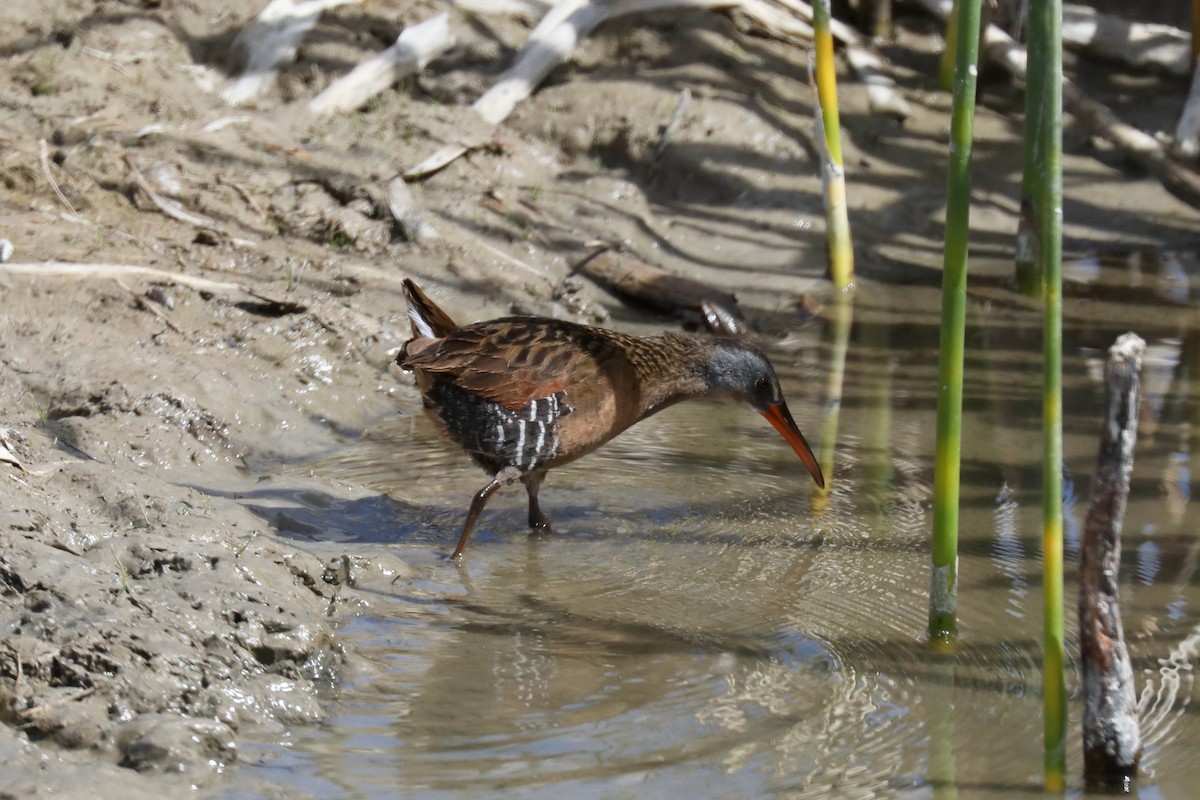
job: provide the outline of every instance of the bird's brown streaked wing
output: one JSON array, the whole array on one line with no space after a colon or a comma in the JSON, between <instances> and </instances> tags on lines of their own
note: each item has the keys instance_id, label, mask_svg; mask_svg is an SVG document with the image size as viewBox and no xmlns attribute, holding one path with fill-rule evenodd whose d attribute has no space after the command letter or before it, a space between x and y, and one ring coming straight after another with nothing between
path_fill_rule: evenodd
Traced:
<instances>
[{"instance_id":1,"label":"bird's brown streaked wing","mask_svg":"<svg viewBox=\"0 0 1200 800\"><path fill-rule=\"evenodd\" d=\"M400 366L437 375L474 394L512 409L524 408L532 401L548 397L564 390L570 384L578 385L599 371L597 355L602 358L612 351L604 346L603 336L583 347L574 339L580 335L596 337L581 326L570 326L555 322L512 318L468 327L440 339L429 340L419 348L411 348Z\"/></svg>"}]
</instances>

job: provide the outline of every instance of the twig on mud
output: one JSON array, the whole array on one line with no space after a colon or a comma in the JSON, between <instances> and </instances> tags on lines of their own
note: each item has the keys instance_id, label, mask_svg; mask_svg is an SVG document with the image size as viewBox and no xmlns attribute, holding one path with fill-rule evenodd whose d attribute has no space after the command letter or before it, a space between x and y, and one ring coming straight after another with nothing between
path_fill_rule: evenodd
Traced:
<instances>
[{"instance_id":1,"label":"twig on mud","mask_svg":"<svg viewBox=\"0 0 1200 800\"><path fill-rule=\"evenodd\" d=\"M398 175L387 182L387 204L391 213L408 240L417 244L427 244L442 238L436 229L428 223L418 209L415 199L404 178Z\"/></svg>"},{"instance_id":2,"label":"twig on mud","mask_svg":"<svg viewBox=\"0 0 1200 800\"><path fill-rule=\"evenodd\" d=\"M229 104L236 106L252 101L274 81L279 65L294 58L299 43L312 27L324 10L342 5L361 2L363 0L273 0L236 36L232 51L245 54L245 69L221 94Z\"/></svg>"},{"instance_id":3,"label":"twig on mud","mask_svg":"<svg viewBox=\"0 0 1200 800\"><path fill-rule=\"evenodd\" d=\"M232 188L251 209L262 219L268 219L267 213L249 192L249 191L239 184L228 180L222 176L217 176L217 182Z\"/></svg>"},{"instance_id":4,"label":"twig on mud","mask_svg":"<svg viewBox=\"0 0 1200 800\"><path fill-rule=\"evenodd\" d=\"M129 156L125 156L125 162L129 169L134 182L147 196L156 207L166 215L179 221L196 226L222 232L219 226L212 220L201 215L193 214L183 209L182 205L177 201L162 196L153 189Z\"/></svg>"},{"instance_id":5,"label":"twig on mud","mask_svg":"<svg viewBox=\"0 0 1200 800\"><path fill-rule=\"evenodd\" d=\"M44 175L60 202L67 208L73 221L87 223L87 219L80 215L61 190L52 174L49 163L49 151L47 141L43 138L39 140L39 160Z\"/></svg>"},{"instance_id":6,"label":"twig on mud","mask_svg":"<svg viewBox=\"0 0 1200 800\"><path fill-rule=\"evenodd\" d=\"M129 594L128 575L128 571L123 561L117 552L115 546L110 543L110 550L116 563L121 584L121 590L123 594ZM145 513L143 508L143 517L145 517Z\"/></svg>"},{"instance_id":7,"label":"twig on mud","mask_svg":"<svg viewBox=\"0 0 1200 800\"><path fill-rule=\"evenodd\" d=\"M126 53L118 53L85 46L82 51L86 55L111 63L118 72L123 75L127 74L122 65L148 60L153 57L153 53L149 51L141 51Z\"/></svg>"},{"instance_id":8,"label":"twig on mud","mask_svg":"<svg viewBox=\"0 0 1200 800\"><path fill-rule=\"evenodd\" d=\"M29 263L12 263L0 265L0 274L46 276L53 276L77 279L135 277L187 286L202 292L217 294L245 294L267 305L273 311L280 314L302 313L308 310L306 304L275 299L242 284L219 281L137 265L107 264L89 264L49 261Z\"/></svg>"},{"instance_id":9,"label":"twig on mud","mask_svg":"<svg viewBox=\"0 0 1200 800\"><path fill-rule=\"evenodd\" d=\"M811 9L807 20L794 13L790 14L764 0L742 0L733 5L731 10L740 12L756 25L763 34L784 42L806 47L813 43L814 33L811 23Z\"/></svg>"},{"instance_id":10,"label":"twig on mud","mask_svg":"<svg viewBox=\"0 0 1200 800\"><path fill-rule=\"evenodd\" d=\"M479 237L473 237L471 241L478 247L494 256L543 281L548 287L552 287L552 281L544 272L529 264L505 253Z\"/></svg>"},{"instance_id":11,"label":"twig on mud","mask_svg":"<svg viewBox=\"0 0 1200 800\"><path fill-rule=\"evenodd\" d=\"M235 559L240 558L243 553L252 541L253 541L260 535L260 531L252 531L238 547L235 551L234 556Z\"/></svg>"},{"instance_id":12,"label":"twig on mud","mask_svg":"<svg viewBox=\"0 0 1200 800\"><path fill-rule=\"evenodd\" d=\"M231 125L248 123L251 117L243 115L227 115L221 117L206 124L201 128L201 132L206 133L216 132Z\"/></svg>"},{"instance_id":13,"label":"twig on mud","mask_svg":"<svg viewBox=\"0 0 1200 800\"><path fill-rule=\"evenodd\" d=\"M8 463L14 466L21 472L26 473L27 471L24 465L13 452L9 445L10 440L14 440L21 441L20 434L13 430L8 428L0 428L0 461Z\"/></svg>"},{"instance_id":14,"label":"twig on mud","mask_svg":"<svg viewBox=\"0 0 1200 800\"><path fill-rule=\"evenodd\" d=\"M493 186L487 189L479 202L482 206L497 215L525 229L528 235L540 244L547 244L548 240L543 231L550 228L566 234L573 233L564 226L550 217L535 204L522 199L514 200Z\"/></svg>"},{"instance_id":15,"label":"twig on mud","mask_svg":"<svg viewBox=\"0 0 1200 800\"><path fill-rule=\"evenodd\" d=\"M349 73L331 84L309 103L309 110L316 114L353 111L364 104L372 97L408 75L423 69L427 63L447 50L454 43L446 12L405 29L392 46L359 65Z\"/></svg>"},{"instance_id":16,"label":"twig on mud","mask_svg":"<svg viewBox=\"0 0 1200 800\"><path fill-rule=\"evenodd\" d=\"M26 722L30 722L49 709L70 702L74 702L85 698L96 692L96 687L88 687L72 693L58 697L50 701L17 712L17 716Z\"/></svg>"},{"instance_id":17,"label":"twig on mud","mask_svg":"<svg viewBox=\"0 0 1200 800\"><path fill-rule=\"evenodd\" d=\"M661 161L674 135L680 127L692 97L691 90L685 86L680 94L674 110L668 123L663 129L660 139L653 156L653 162L657 163Z\"/></svg>"},{"instance_id":18,"label":"twig on mud","mask_svg":"<svg viewBox=\"0 0 1200 800\"><path fill-rule=\"evenodd\" d=\"M139 309L146 311L157 317L161 322L174 332L182 335L183 331L177 326L160 311L151 304L147 302L145 297L139 294L119 279L115 279L115 283L121 288L131 295Z\"/></svg>"}]
</instances>

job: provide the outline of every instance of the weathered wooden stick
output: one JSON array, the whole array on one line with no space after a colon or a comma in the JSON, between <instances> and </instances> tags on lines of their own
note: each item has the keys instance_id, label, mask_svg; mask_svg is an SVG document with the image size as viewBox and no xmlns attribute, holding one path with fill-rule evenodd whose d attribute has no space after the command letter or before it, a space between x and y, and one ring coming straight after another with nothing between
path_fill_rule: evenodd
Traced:
<instances>
[{"instance_id":1,"label":"weathered wooden stick","mask_svg":"<svg viewBox=\"0 0 1200 800\"><path fill-rule=\"evenodd\" d=\"M303 303L272 298L245 284L213 280L193 275L162 270L147 266L103 263L73 263L53 261L24 263L7 263L0 266L0 277L7 275L54 276L69 279L111 278L119 280L124 277L144 279L188 286L198 291L218 294L243 293L260 301L279 314L301 313L309 309Z\"/></svg>"},{"instance_id":2,"label":"weathered wooden stick","mask_svg":"<svg viewBox=\"0 0 1200 800\"><path fill-rule=\"evenodd\" d=\"M408 240L418 244L427 244L441 238L436 229L426 221L419 209L411 191L402 176L397 175L387 182L387 202L389 209Z\"/></svg>"},{"instance_id":3,"label":"weathered wooden stick","mask_svg":"<svg viewBox=\"0 0 1200 800\"><path fill-rule=\"evenodd\" d=\"M245 63L240 75L223 90L222 96L230 105L239 106L251 102L273 83L280 65L295 58L298 46L323 11L341 5L359 2L363 0L273 0L236 36L231 51L236 55L244 57Z\"/></svg>"},{"instance_id":4,"label":"weathered wooden stick","mask_svg":"<svg viewBox=\"0 0 1200 800\"><path fill-rule=\"evenodd\" d=\"M1190 36L1187 32L1169 25L1139 22L1114 14L1103 13L1082 4L1063 3L1062 33L1064 46L1091 53L1106 59L1120 61L1138 68L1152 67L1179 77L1190 75L1189 54Z\"/></svg>"},{"instance_id":5,"label":"weathered wooden stick","mask_svg":"<svg viewBox=\"0 0 1200 800\"><path fill-rule=\"evenodd\" d=\"M1080 642L1085 699L1083 729L1086 782L1090 788L1126 791L1136 776L1142 748L1136 696L1130 659L1124 640L1118 601L1118 578L1120 562L1120 536L1129 490L1140 398L1139 378L1145 342L1134 333L1121 335L1110 349L1106 370L1106 414L1086 520L1081 557L1081 584L1079 606Z\"/></svg>"},{"instance_id":6,"label":"weathered wooden stick","mask_svg":"<svg viewBox=\"0 0 1200 800\"><path fill-rule=\"evenodd\" d=\"M309 103L309 110L314 113L351 112L365 105L371 98L387 89L402 78L421 70L433 59L439 56L452 46L453 40L447 13L443 13L403 30L394 44L332 83Z\"/></svg>"},{"instance_id":7,"label":"weathered wooden stick","mask_svg":"<svg viewBox=\"0 0 1200 800\"><path fill-rule=\"evenodd\" d=\"M670 312L688 311L700 314L711 331L728 335L740 335L746 333L742 313L733 295L695 280L672 274L629 255L619 255L609 250L600 250L586 256L574 269L620 297Z\"/></svg>"}]
</instances>

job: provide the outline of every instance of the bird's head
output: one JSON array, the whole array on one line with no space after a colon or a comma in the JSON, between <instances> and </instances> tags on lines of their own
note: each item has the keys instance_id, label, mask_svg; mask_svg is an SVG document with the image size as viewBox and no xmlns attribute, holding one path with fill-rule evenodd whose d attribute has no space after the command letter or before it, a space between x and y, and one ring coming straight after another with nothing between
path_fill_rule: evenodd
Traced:
<instances>
[{"instance_id":1,"label":"bird's head","mask_svg":"<svg viewBox=\"0 0 1200 800\"><path fill-rule=\"evenodd\" d=\"M715 338L710 340L711 351L702 362L702 377L709 395L733 398L746 402L763 415L793 448L807 468L818 486L825 487L822 472L807 442L795 423L785 402L780 384L773 367L766 355L756 345L741 339Z\"/></svg>"}]
</instances>

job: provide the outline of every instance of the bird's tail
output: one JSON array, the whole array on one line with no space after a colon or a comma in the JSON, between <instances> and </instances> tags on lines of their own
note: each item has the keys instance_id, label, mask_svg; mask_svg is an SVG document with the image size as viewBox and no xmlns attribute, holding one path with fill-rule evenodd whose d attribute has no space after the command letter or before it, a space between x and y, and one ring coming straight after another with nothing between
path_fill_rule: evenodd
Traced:
<instances>
[{"instance_id":1,"label":"bird's tail","mask_svg":"<svg viewBox=\"0 0 1200 800\"><path fill-rule=\"evenodd\" d=\"M441 338L459 330L459 326L411 280L406 278L403 283L414 338Z\"/></svg>"}]
</instances>

